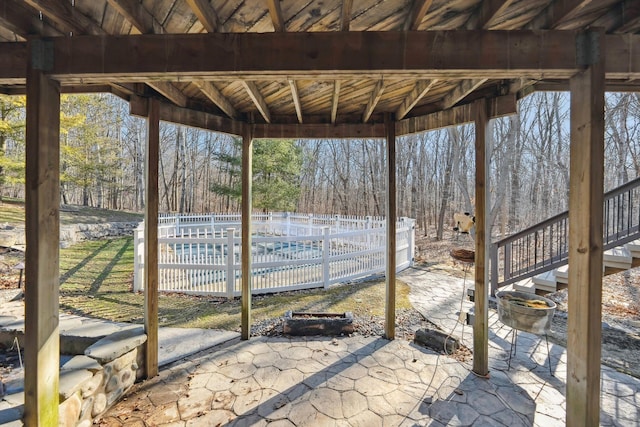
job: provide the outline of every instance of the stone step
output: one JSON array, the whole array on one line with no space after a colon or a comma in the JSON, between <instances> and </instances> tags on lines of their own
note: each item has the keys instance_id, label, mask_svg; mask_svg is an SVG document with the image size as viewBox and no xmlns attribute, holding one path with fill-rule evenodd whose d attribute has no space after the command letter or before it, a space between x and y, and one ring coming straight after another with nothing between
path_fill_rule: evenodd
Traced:
<instances>
[{"instance_id":1,"label":"stone step","mask_svg":"<svg viewBox=\"0 0 640 427\"><path fill-rule=\"evenodd\" d=\"M633 257L636 258L640 258L640 239L629 242L624 246L630 251L630 252Z\"/></svg>"},{"instance_id":2,"label":"stone step","mask_svg":"<svg viewBox=\"0 0 640 427\"><path fill-rule=\"evenodd\" d=\"M631 268L632 258L630 250L622 246L607 250L603 254L603 263L605 267L608 267L620 269L627 269Z\"/></svg>"},{"instance_id":3,"label":"stone step","mask_svg":"<svg viewBox=\"0 0 640 427\"><path fill-rule=\"evenodd\" d=\"M527 278L527 279L517 282L513 284L513 289L520 292L535 294L536 290L536 284L534 283L532 278Z\"/></svg>"},{"instance_id":4,"label":"stone step","mask_svg":"<svg viewBox=\"0 0 640 427\"><path fill-rule=\"evenodd\" d=\"M541 287L554 289L552 290L555 291L556 285L557 283L554 269L549 271L545 272L535 276L532 279L536 286L536 288L541 289Z\"/></svg>"},{"instance_id":5,"label":"stone step","mask_svg":"<svg viewBox=\"0 0 640 427\"><path fill-rule=\"evenodd\" d=\"M555 270L555 274L556 280L559 284L560 283L568 284L568 265L563 265Z\"/></svg>"}]
</instances>

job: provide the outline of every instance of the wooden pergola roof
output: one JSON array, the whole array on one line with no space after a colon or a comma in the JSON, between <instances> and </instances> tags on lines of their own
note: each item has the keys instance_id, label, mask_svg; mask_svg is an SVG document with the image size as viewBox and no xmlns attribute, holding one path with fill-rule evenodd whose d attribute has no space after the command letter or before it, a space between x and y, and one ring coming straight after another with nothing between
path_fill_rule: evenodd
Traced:
<instances>
[{"instance_id":1,"label":"wooden pergola roof","mask_svg":"<svg viewBox=\"0 0 640 427\"><path fill-rule=\"evenodd\" d=\"M54 38L53 78L60 81L63 92L107 91L132 101L132 112L145 113L135 101L149 96L163 99L162 119L239 134L237 123L270 124L279 126L257 127L257 135L304 136L385 136L380 125L386 112L399 122L398 135L456 122L433 114L446 110L458 117L469 112L451 107L467 105L480 98L496 99L492 117L515 111L515 98L537 89L567 90L566 80L576 72L575 31L593 27L603 27L609 43L624 51L607 64L607 87L614 90L635 90L640 72L637 50L624 35L640 31L640 5L634 0L372 0L284 0L246 0L224 1L190 0L5 0L0 7L0 40L19 41L41 36ZM11 94L24 93L24 44L15 45L17 52L1 57L0 92Z\"/></svg>"},{"instance_id":2,"label":"wooden pergola roof","mask_svg":"<svg viewBox=\"0 0 640 427\"><path fill-rule=\"evenodd\" d=\"M516 113L516 99L536 90L571 90L571 126L568 359L567 386L567 425L597 425L599 417L604 127L604 90L639 90L640 57L640 0L180 0L3 0L0 6L0 55L0 94L27 94L26 169L26 321L25 420L28 425L56 425L58 379L59 93L111 92L131 102L131 113L147 117L145 232L145 330L147 334L145 370L148 377L157 374L157 236L159 121L164 120L242 136L242 337L248 339L250 326L251 168L252 139L263 137L374 137L386 139L387 231L395 226L395 136L469 122L475 122L476 223L474 373L488 374L488 248L491 242L487 230L489 156L486 145L489 118ZM395 233L387 232L386 338L394 338L395 312Z\"/></svg>"}]
</instances>

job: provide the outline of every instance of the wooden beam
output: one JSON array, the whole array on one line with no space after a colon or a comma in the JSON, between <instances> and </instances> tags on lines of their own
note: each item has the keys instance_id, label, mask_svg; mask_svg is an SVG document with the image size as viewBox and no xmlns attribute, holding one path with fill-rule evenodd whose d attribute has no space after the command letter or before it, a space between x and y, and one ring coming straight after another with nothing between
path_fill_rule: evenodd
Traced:
<instances>
[{"instance_id":1,"label":"wooden beam","mask_svg":"<svg viewBox=\"0 0 640 427\"><path fill-rule=\"evenodd\" d=\"M407 118L396 123L396 131L397 135L405 135L439 129L451 126L474 122L476 118L475 105L473 103L454 107L450 109L429 114L423 116ZM487 100L489 118L496 118L517 113L517 98L515 93Z\"/></svg>"},{"instance_id":2,"label":"wooden beam","mask_svg":"<svg viewBox=\"0 0 640 427\"><path fill-rule=\"evenodd\" d=\"M339 80L334 81L334 82L332 98L331 117L331 124L335 124L336 120L339 102L339 97L341 84L340 80Z\"/></svg>"},{"instance_id":3,"label":"wooden beam","mask_svg":"<svg viewBox=\"0 0 640 427\"><path fill-rule=\"evenodd\" d=\"M577 71L575 46L577 33L572 31L475 31L379 32L255 33L173 34L130 36L82 36L70 38L55 38L54 43L56 60L52 74L57 78L70 73L87 80L94 76L139 80L143 77L167 79L174 77L216 76L227 80L256 76L256 80L279 76L300 79L325 77L329 80L349 76L379 76L382 71L389 75L429 78L527 77L568 78ZM640 59L621 59L620 68L625 65L628 74L639 73ZM624 48L638 49L640 35L614 41Z\"/></svg>"},{"instance_id":4,"label":"wooden beam","mask_svg":"<svg viewBox=\"0 0 640 427\"><path fill-rule=\"evenodd\" d=\"M570 427L577 426L598 425L600 412L601 315L602 293L603 222L604 150L604 60L603 31L586 34L583 48L597 53L586 61L586 69L575 75L570 82L571 95L570 104L570 140L569 242L568 315L567 346L566 425Z\"/></svg>"},{"instance_id":5,"label":"wooden beam","mask_svg":"<svg viewBox=\"0 0 640 427\"><path fill-rule=\"evenodd\" d=\"M481 2L478 13L478 20L476 26L479 29L489 29L495 19L505 12L514 0L486 0Z\"/></svg>"},{"instance_id":6,"label":"wooden beam","mask_svg":"<svg viewBox=\"0 0 640 427\"><path fill-rule=\"evenodd\" d=\"M408 96L404 99L402 103L397 110L395 115L397 120L403 119L406 115L428 92L436 81L437 80L418 80L416 84Z\"/></svg>"},{"instance_id":7,"label":"wooden beam","mask_svg":"<svg viewBox=\"0 0 640 427\"><path fill-rule=\"evenodd\" d=\"M385 85L383 80L379 80L374 88L367 105L365 108L362 121L366 123L369 119L380 99L384 90Z\"/></svg>"},{"instance_id":8,"label":"wooden beam","mask_svg":"<svg viewBox=\"0 0 640 427\"><path fill-rule=\"evenodd\" d=\"M303 123L302 110L302 108L298 91L295 80L289 78L288 82L291 89L292 96L298 120L299 123Z\"/></svg>"},{"instance_id":9,"label":"wooden beam","mask_svg":"<svg viewBox=\"0 0 640 427\"><path fill-rule=\"evenodd\" d=\"M159 191L158 186L158 178L160 134L159 126L160 116L160 110L159 101L150 98L148 106L147 131L145 158L145 183L144 254L144 294L145 300L144 325L147 338L145 345L145 361L144 372L147 379L154 377L158 374L158 352L159 348L158 333L158 224Z\"/></svg>"},{"instance_id":10,"label":"wooden beam","mask_svg":"<svg viewBox=\"0 0 640 427\"><path fill-rule=\"evenodd\" d=\"M337 139L346 138L385 138L385 133L383 123L369 124L307 124L257 124L253 125L254 138L258 139L263 138L299 138L328 139L333 138Z\"/></svg>"},{"instance_id":11,"label":"wooden beam","mask_svg":"<svg viewBox=\"0 0 640 427\"><path fill-rule=\"evenodd\" d=\"M0 8L0 26L1 26L25 38L36 35L47 36L61 36L61 32L46 22L46 20L40 20L38 16L38 11L28 6L21 0L5 0Z\"/></svg>"},{"instance_id":12,"label":"wooden beam","mask_svg":"<svg viewBox=\"0 0 640 427\"><path fill-rule=\"evenodd\" d=\"M212 33L217 32L220 25L219 19L218 15L213 7L208 0L185 0L190 7L196 16L207 32Z\"/></svg>"},{"instance_id":13,"label":"wooden beam","mask_svg":"<svg viewBox=\"0 0 640 427\"><path fill-rule=\"evenodd\" d=\"M242 165L241 169L242 177L242 194L241 205L242 225L241 248L241 267L242 275L241 284L242 288L241 301L241 339L248 340L250 336L251 320L252 274L251 275L252 231L252 169L253 137L251 131L251 127L247 125L244 128L242 138Z\"/></svg>"},{"instance_id":14,"label":"wooden beam","mask_svg":"<svg viewBox=\"0 0 640 427\"><path fill-rule=\"evenodd\" d=\"M475 317L473 328L473 372L481 376L486 376L488 372L488 340L489 336L488 325L488 292L490 287L489 276L489 248L491 241L489 233L490 229L488 221L490 207L489 202L490 193L489 188L490 158L490 149L491 133L488 124L489 120L486 102L483 98L474 103L475 107L475 162L476 166L475 179Z\"/></svg>"},{"instance_id":15,"label":"wooden beam","mask_svg":"<svg viewBox=\"0 0 640 427\"><path fill-rule=\"evenodd\" d=\"M342 3L341 13L340 26L340 31L349 31L352 10L353 0L343 0Z\"/></svg>"},{"instance_id":16,"label":"wooden beam","mask_svg":"<svg viewBox=\"0 0 640 427\"><path fill-rule=\"evenodd\" d=\"M413 4L406 21L405 20L404 29L406 31L412 31L417 30L428 10L431 6L434 0L415 0Z\"/></svg>"},{"instance_id":17,"label":"wooden beam","mask_svg":"<svg viewBox=\"0 0 640 427\"><path fill-rule=\"evenodd\" d=\"M264 98L261 94L256 84L252 81L243 80L242 83L253 102L264 119L267 123L271 123L270 113L269 109Z\"/></svg>"},{"instance_id":18,"label":"wooden beam","mask_svg":"<svg viewBox=\"0 0 640 427\"><path fill-rule=\"evenodd\" d=\"M471 79L461 81L454 89L445 96L442 102L442 109L447 109L452 107L462 100L468 95L479 87L489 79Z\"/></svg>"},{"instance_id":19,"label":"wooden beam","mask_svg":"<svg viewBox=\"0 0 640 427\"><path fill-rule=\"evenodd\" d=\"M25 263L28 283L25 287L25 364L24 423L28 426L58 426L59 388L59 218L60 196L59 142L60 92L58 84L47 77L40 68L43 63L43 41L35 40L29 44L30 57L27 76L25 218L26 246Z\"/></svg>"},{"instance_id":20,"label":"wooden beam","mask_svg":"<svg viewBox=\"0 0 640 427\"><path fill-rule=\"evenodd\" d=\"M386 133L386 173L387 183L386 194L387 198L386 213L386 255L385 296L385 338L390 340L395 338L395 329L396 279L396 242L397 238L396 233L397 212L396 167L396 146L395 123L391 116L388 112L385 116L384 125Z\"/></svg>"},{"instance_id":21,"label":"wooden beam","mask_svg":"<svg viewBox=\"0 0 640 427\"><path fill-rule=\"evenodd\" d=\"M484 31L367 32L267 33L162 34L158 35L57 37L52 39L56 61L49 74L63 84L121 82L138 82L146 80L186 80L215 78L222 81L284 79L323 79L327 80L380 77L422 79L481 78L504 79L523 78L568 79L579 70L575 48L577 31ZM640 79L640 35L605 35L607 48L606 75L608 79ZM10 75L25 78L25 66L10 58L4 46L17 43L0 43L0 75ZM5 64L15 64L8 70Z\"/></svg>"},{"instance_id":22,"label":"wooden beam","mask_svg":"<svg viewBox=\"0 0 640 427\"><path fill-rule=\"evenodd\" d=\"M90 18L81 13L69 1L49 0L23 0L28 4L68 31L77 35L81 34L100 35L107 34L104 30Z\"/></svg>"},{"instance_id":23,"label":"wooden beam","mask_svg":"<svg viewBox=\"0 0 640 427\"><path fill-rule=\"evenodd\" d=\"M146 83L152 88L180 107L185 107L187 104L187 97L177 88L169 82L157 81L150 81Z\"/></svg>"},{"instance_id":24,"label":"wooden beam","mask_svg":"<svg viewBox=\"0 0 640 427\"><path fill-rule=\"evenodd\" d=\"M279 32L285 32L285 25L281 8L280 0L267 0L267 4L271 19L273 23L274 31Z\"/></svg>"},{"instance_id":25,"label":"wooden beam","mask_svg":"<svg viewBox=\"0 0 640 427\"><path fill-rule=\"evenodd\" d=\"M162 30L162 26L149 11L145 8L143 4L137 0L107 0L107 2L123 16L126 20L130 22L135 30L142 34L149 34L160 33Z\"/></svg>"},{"instance_id":26,"label":"wooden beam","mask_svg":"<svg viewBox=\"0 0 640 427\"><path fill-rule=\"evenodd\" d=\"M200 80L196 80L191 82L200 89L204 95L217 105L221 110L231 118L235 119L239 118L239 114L229 100L210 82Z\"/></svg>"}]
</instances>

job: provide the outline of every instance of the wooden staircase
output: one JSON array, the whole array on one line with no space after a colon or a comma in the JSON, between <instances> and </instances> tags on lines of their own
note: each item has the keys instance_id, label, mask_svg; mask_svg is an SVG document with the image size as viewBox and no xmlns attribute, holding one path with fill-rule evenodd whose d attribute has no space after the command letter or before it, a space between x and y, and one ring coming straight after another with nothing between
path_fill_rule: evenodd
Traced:
<instances>
[{"instance_id":1,"label":"wooden staircase","mask_svg":"<svg viewBox=\"0 0 640 427\"><path fill-rule=\"evenodd\" d=\"M502 287L512 284L516 290L533 293L544 293L553 292L566 286L568 281L568 210L540 223L492 244L490 255L491 269L490 273L492 294ZM603 274L607 275L626 270L640 265L640 177L604 194L603 212Z\"/></svg>"},{"instance_id":2,"label":"wooden staircase","mask_svg":"<svg viewBox=\"0 0 640 427\"><path fill-rule=\"evenodd\" d=\"M568 281L568 265L565 264L555 269L550 270L532 277L513 283L513 288L517 291L540 294L551 293L567 287ZM606 275L618 273L635 267L640 266L640 240L636 240L620 246L615 247L604 252L603 257L603 274Z\"/></svg>"}]
</instances>

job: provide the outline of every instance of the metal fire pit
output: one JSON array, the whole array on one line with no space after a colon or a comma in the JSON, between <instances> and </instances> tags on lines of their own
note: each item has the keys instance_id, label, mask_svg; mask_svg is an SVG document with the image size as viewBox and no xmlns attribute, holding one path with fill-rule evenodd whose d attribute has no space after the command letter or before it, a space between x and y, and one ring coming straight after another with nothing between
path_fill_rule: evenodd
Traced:
<instances>
[{"instance_id":1,"label":"metal fire pit","mask_svg":"<svg viewBox=\"0 0 640 427\"><path fill-rule=\"evenodd\" d=\"M538 335L545 335L549 332L556 307L555 303L549 299L538 295L515 291L501 291L496 294L499 320L504 324L518 330L529 332ZM543 301L547 306L546 308L530 307L517 304L509 300L509 296L526 300L536 300Z\"/></svg>"}]
</instances>

